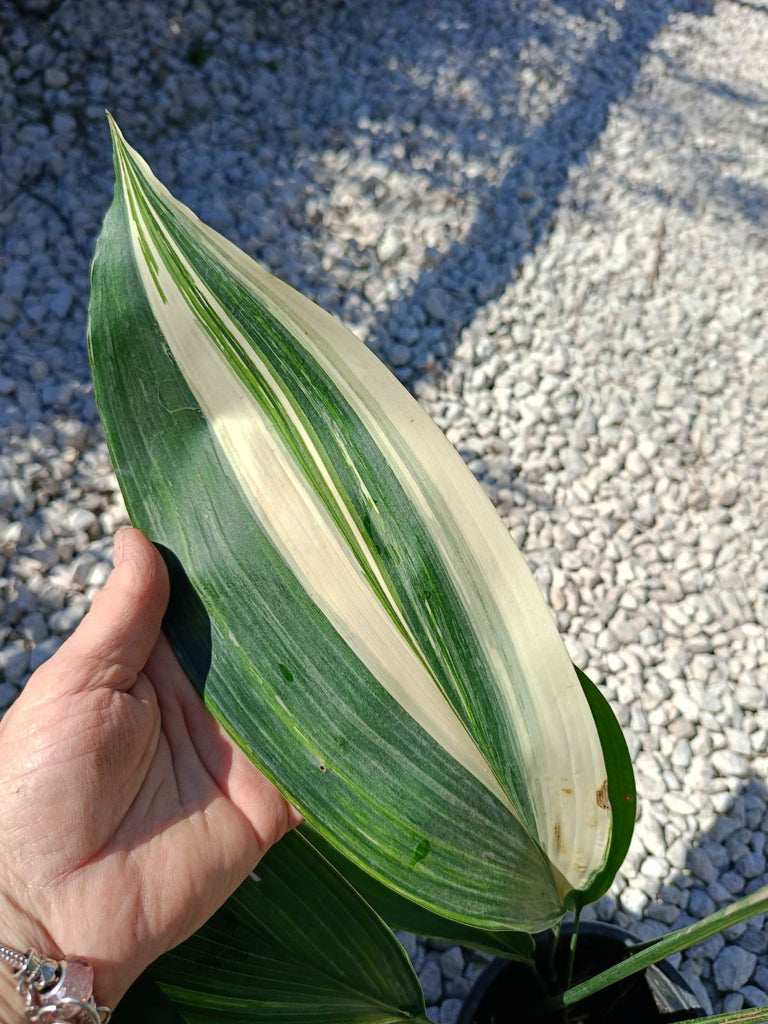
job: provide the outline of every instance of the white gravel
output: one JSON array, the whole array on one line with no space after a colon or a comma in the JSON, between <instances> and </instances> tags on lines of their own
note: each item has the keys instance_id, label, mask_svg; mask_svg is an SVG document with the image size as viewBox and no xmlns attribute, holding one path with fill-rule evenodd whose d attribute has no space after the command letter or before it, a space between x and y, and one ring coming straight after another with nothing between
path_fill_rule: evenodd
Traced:
<instances>
[{"instance_id":1,"label":"white gravel","mask_svg":"<svg viewBox=\"0 0 768 1024\"><path fill-rule=\"evenodd\" d=\"M742 0L593 0L474 0L246 4L21 0L0 8L0 353L0 702L4 706L79 620L107 575L112 533L126 521L95 414L83 341L90 254L112 187L105 105L166 182L202 216L279 274L340 315L409 385L459 449L498 506L547 594L574 658L602 685L627 733L636 767L641 809L635 841L614 887L594 911L647 937L686 924L767 882L768 789L768 564L768 358L764 306L768 274L768 20L763 6ZM768 1003L768 936L760 919L715 937L676 960L715 1010ZM451 1024L483 958L408 940L435 1020Z\"/></svg>"}]
</instances>

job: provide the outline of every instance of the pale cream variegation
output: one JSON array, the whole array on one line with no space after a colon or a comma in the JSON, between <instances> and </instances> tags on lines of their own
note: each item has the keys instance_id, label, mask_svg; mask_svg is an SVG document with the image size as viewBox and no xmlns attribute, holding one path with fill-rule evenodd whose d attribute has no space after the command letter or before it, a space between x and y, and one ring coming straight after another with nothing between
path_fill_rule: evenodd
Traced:
<instances>
[{"instance_id":1,"label":"pale cream variegation","mask_svg":"<svg viewBox=\"0 0 768 1024\"><path fill-rule=\"evenodd\" d=\"M606 794L606 768L597 729L570 660L535 582L499 517L467 468L428 416L372 353L333 317L269 274L174 199L111 122L135 263L153 316L175 362L215 438L222 464L238 485L256 520L317 608L384 690L431 738L514 815L549 860L558 897L587 887L604 867L610 843L612 815ZM453 676L450 663L437 669L434 652L423 645L394 579L361 525L359 509L352 509L303 409L174 236L179 224L209 261L222 265L283 326L339 392L396 475L411 508L425 528L456 593L488 674L482 681L496 741L488 741L472 681ZM370 516L378 513L364 470L346 455ZM425 597L421 606L441 650L440 617ZM452 682L450 694L440 678Z\"/></svg>"}]
</instances>

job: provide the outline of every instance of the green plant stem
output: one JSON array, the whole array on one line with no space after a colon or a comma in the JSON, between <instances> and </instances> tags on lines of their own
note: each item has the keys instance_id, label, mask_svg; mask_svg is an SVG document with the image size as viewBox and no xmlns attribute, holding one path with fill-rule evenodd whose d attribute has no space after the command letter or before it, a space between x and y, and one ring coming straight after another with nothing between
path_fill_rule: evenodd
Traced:
<instances>
[{"instance_id":1,"label":"green plant stem","mask_svg":"<svg viewBox=\"0 0 768 1024\"><path fill-rule=\"evenodd\" d=\"M557 949L560 941L562 921L558 921L552 929L552 939L549 950L547 969L548 969L547 986L554 987L557 981L556 960Z\"/></svg>"},{"instance_id":2,"label":"green plant stem","mask_svg":"<svg viewBox=\"0 0 768 1024\"><path fill-rule=\"evenodd\" d=\"M768 910L768 885L693 925L678 930L649 943L620 963L588 980L567 990L560 996L547 1000L547 1008L553 1009L571 1005L671 955L704 940L728 927Z\"/></svg>"},{"instance_id":3,"label":"green plant stem","mask_svg":"<svg viewBox=\"0 0 768 1024\"><path fill-rule=\"evenodd\" d=\"M580 907L575 914L573 931L570 938L569 951L565 989L570 988L573 976L573 972L578 941L578 936L581 912Z\"/></svg>"},{"instance_id":4,"label":"green plant stem","mask_svg":"<svg viewBox=\"0 0 768 1024\"><path fill-rule=\"evenodd\" d=\"M763 1024L768 1021L768 1007L759 1007L755 1008L750 1008L703 1018L697 1018L690 1024Z\"/></svg>"}]
</instances>

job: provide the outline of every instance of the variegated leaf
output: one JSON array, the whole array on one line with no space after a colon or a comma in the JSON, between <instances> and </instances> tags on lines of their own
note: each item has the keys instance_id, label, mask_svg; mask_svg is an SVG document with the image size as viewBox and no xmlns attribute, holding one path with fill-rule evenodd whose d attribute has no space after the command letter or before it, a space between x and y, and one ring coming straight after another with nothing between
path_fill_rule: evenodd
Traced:
<instances>
[{"instance_id":1,"label":"variegated leaf","mask_svg":"<svg viewBox=\"0 0 768 1024\"><path fill-rule=\"evenodd\" d=\"M592 886L607 862L612 820L600 741L581 687L537 586L489 501L444 436L384 366L334 318L270 275L177 202L113 125L117 190L99 242L92 275L89 341L98 404L118 477L133 521L169 552L175 594L167 628L172 644L215 715L318 830L375 877L432 911L483 927L535 930L558 920L569 895Z\"/></svg>"}]
</instances>

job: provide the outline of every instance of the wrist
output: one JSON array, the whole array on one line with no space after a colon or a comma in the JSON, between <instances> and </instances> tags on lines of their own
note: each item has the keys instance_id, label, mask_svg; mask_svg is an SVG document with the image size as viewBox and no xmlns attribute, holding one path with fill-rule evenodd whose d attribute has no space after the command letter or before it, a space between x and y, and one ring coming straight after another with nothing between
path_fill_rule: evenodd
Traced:
<instances>
[{"instance_id":1,"label":"wrist","mask_svg":"<svg viewBox=\"0 0 768 1024\"><path fill-rule=\"evenodd\" d=\"M61 953L46 930L29 915L17 900L8 895L6 891L0 888L0 943L22 954L32 948L59 959ZM13 965L3 960L0 964L0 1024L25 1024L26 1020L22 996L17 992L17 980L13 974Z\"/></svg>"},{"instance_id":2,"label":"wrist","mask_svg":"<svg viewBox=\"0 0 768 1024\"><path fill-rule=\"evenodd\" d=\"M48 929L41 924L35 916L25 911L18 901L8 896L7 891L0 887L0 944L22 955L32 950L53 961L67 960L71 963L67 976L70 980L64 982L66 992L70 995L77 993L77 998L86 998L90 990L87 973L83 984L82 969L73 967L72 957L78 958L78 951L74 949L64 949L56 942ZM0 960L0 1024L27 1024L24 996L18 990L18 978L14 976L14 964L4 960ZM96 1005L105 1005L113 1008L132 978L107 979L108 971L103 969L103 965L90 964L94 968L93 995ZM73 970L77 971L79 976L73 976ZM107 986L111 992L107 996ZM74 982L75 992L71 991Z\"/></svg>"},{"instance_id":3,"label":"wrist","mask_svg":"<svg viewBox=\"0 0 768 1024\"><path fill-rule=\"evenodd\" d=\"M83 935L75 935L66 922L58 921L55 915L46 911L38 914L22 906L20 901L9 895L10 887L0 883L0 943L22 954L31 949L54 960L68 959L74 956L84 956L94 970L93 995L96 1004L114 1008L140 972L129 962L112 962L101 959L95 949L88 949L88 940L83 941ZM13 965L0 960L0 1024L27 1024L22 996L17 990L17 980L13 974ZM43 918L52 922L51 930L41 923Z\"/></svg>"}]
</instances>

